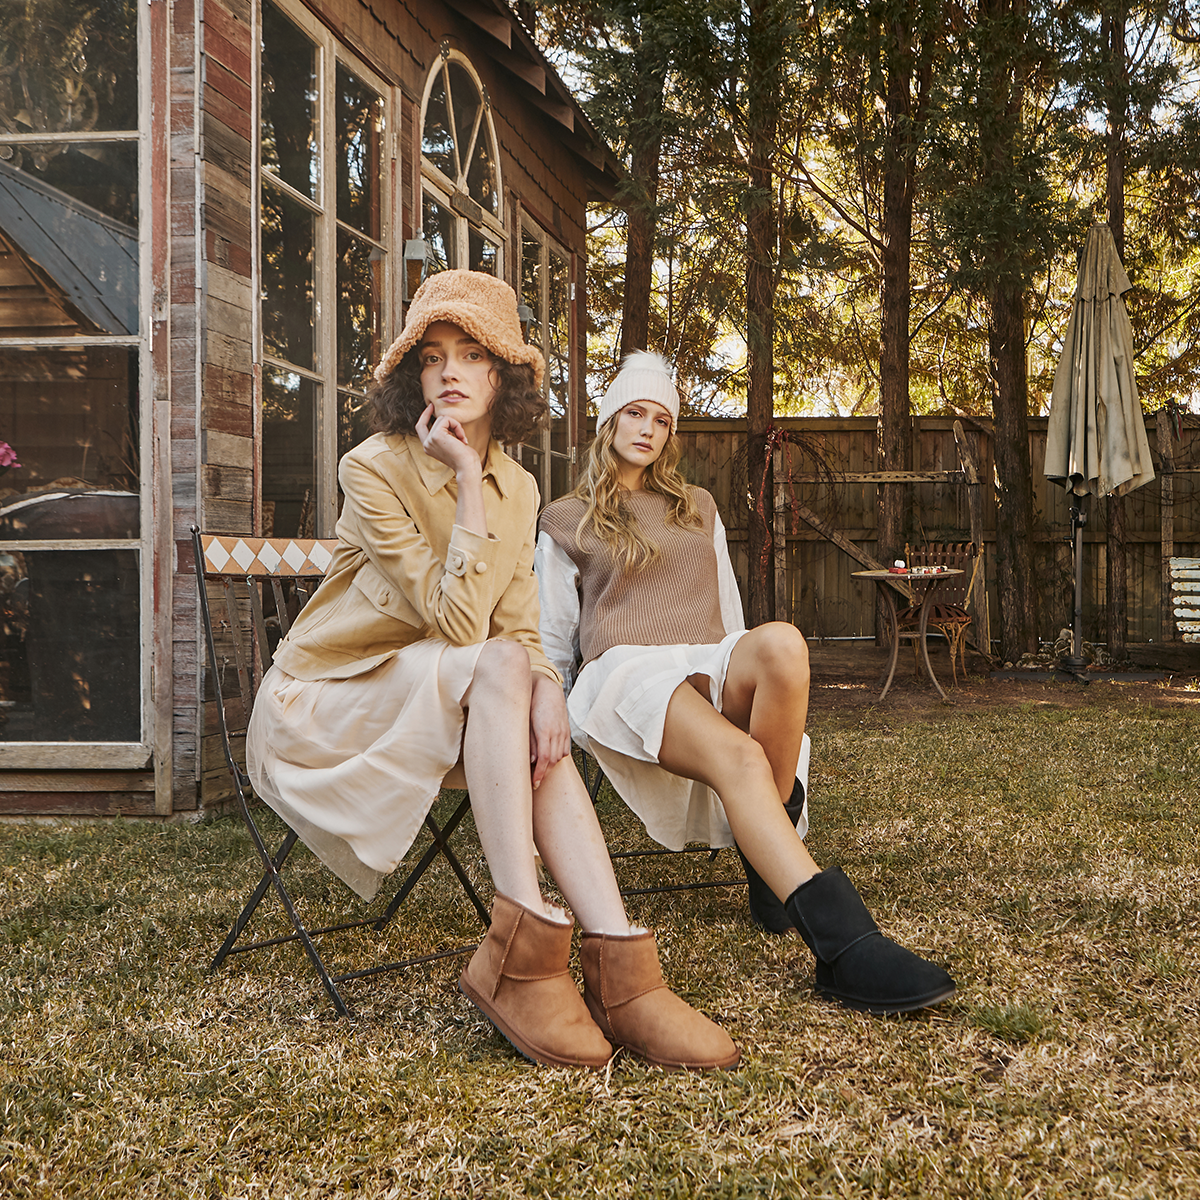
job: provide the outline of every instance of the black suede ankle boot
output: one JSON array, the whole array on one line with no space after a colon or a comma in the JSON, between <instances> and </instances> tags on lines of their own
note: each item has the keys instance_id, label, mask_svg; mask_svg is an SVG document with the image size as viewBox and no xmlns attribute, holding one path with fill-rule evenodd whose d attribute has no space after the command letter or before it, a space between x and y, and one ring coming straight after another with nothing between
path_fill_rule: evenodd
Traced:
<instances>
[{"instance_id":1,"label":"black suede ankle boot","mask_svg":"<svg viewBox=\"0 0 1200 1200\"><path fill-rule=\"evenodd\" d=\"M793 891L784 907L816 959L815 977L817 991L852 1009L873 1013L902 1013L932 1005L951 997L957 985L947 972L883 936L848 877L837 867L830 867Z\"/></svg>"},{"instance_id":2,"label":"black suede ankle boot","mask_svg":"<svg viewBox=\"0 0 1200 1200\"><path fill-rule=\"evenodd\" d=\"M775 895L746 858L739 847L738 852L744 869L748 885L748 898L752 922L769 932L782 934L791 930L795 927L783 904ZM783 806L794 827L797 823L803 810L805 796L804 785L796 778L789 801Z\"/></svg>"}]
</instances>

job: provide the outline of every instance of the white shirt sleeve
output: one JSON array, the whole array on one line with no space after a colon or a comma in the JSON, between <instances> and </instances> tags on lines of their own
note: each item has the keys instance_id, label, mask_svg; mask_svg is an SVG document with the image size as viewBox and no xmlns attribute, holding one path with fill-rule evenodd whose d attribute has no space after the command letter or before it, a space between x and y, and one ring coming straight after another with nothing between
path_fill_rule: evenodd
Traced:
<instances>
[{"instance_id":1,"label":"white shirt sleeve","mask_svg":"<svg viewBox=\"0 0 1200 1200\"><path fill-rule=\"evenodd\" d=\"M719 602L723 625L726 634L745 629L744 615L736 576L733 569L724 528L719 516L714 513L713 542L717 565Z\"/></svg>"},{"instance_id":2,"label":"white shirt sleeve","mask_svg":"<svg viewBox=\"0 0 1200 1200\"><path fill-rule=\"evenodd\" d=\"M578 585L578 571L568 555L546 532L538 535L534 558L534 569L538 582L540 609L540 636L544 652L563 678L565 691L569 693L574 680L579 654L579 630L580 608Z\"/></svg>"}]
</instances>

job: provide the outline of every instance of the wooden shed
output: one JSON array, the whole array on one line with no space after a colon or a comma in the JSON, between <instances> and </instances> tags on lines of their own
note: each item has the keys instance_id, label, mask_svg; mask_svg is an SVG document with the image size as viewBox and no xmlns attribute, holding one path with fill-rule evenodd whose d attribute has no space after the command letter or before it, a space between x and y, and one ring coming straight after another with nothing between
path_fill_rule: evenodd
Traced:
<instances>
[{"instance_id":1,"label":"wooden shed","mask_svg":"<svg viewBox=\"0 0 1200 1200\"><path fill-rule=\"evenodd\" d=\"M0 553L0 814L119 814L168 816L202 810L227 794L223 770L205 765L203 676L189 526L227 533L332 536L338 509L336 459L365 432L363 405L369 371L402 324L407 300L428 272L460 265L497 273L519 291L528 337L545 351L552 425L538 443L513 449L550 497L570 485L584 402L585 225L588 200L612 197L620 168L515 12L502 0L102 0L31 0L0 15L7 64L0 74L0 443Z\"/></svg>"}]
</instances>

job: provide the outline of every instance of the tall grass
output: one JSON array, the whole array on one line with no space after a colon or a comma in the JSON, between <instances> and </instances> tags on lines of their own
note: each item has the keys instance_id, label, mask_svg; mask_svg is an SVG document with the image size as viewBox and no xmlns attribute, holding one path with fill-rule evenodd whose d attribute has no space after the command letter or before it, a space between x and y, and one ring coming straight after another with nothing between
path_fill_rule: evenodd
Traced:
<instances>
[{"instance_id":1,"label":"tall grass","mask_svg":"<svg viewBox=\"0 0 1200 1200\"><path fill-rule=\"evenodd\" d=\"M809 956L799 941L754 932L739 888L631 899L631 916L658 929L668 981L727 1027L745 1051L742 1068L726 1074L668 1074L622 1057L600 1074L536 1068L519 1058L454 989L461 960L348 986L356 1021L338 1021L295 946L283 947L210 973L206 965L255 874L239 823L0 825L0 1194L13 1197L654 1196L1194 1197L1200 1193L1200 990L1200 703L1194 710L1028 708L896 725L878 710L816 719L810 847L819 861L842 863L888 933L948 966L961 985L953 1002L919 1017L879 1019L844 1011L813 996ZM415 894L379 953L426 950L478 937L477 920L442 870ZM318 918L357 906L340 884L296 852L304 909ZM623 883L652 883L661 874L729 874L729 852L710 868L701 855L620 867ZM367 964L378 953L368 933L326 942L339 965ZM631 840L637 827L610 796L601 806L613 842ZM477 848L467 862L483 878Z\"/></svg>"}]
</instances>

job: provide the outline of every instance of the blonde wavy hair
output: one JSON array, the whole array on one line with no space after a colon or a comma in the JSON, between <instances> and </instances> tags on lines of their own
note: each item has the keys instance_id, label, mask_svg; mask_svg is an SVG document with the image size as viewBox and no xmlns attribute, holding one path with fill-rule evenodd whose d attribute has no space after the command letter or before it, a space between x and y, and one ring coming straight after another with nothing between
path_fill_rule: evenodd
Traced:
<instances>
[{"instance_id":1,"label":"blonde wavy hair","mask_svg":"<svg viewBox=\"0 0 1200 1200\"><path fill-rule=\"evenodd\" d=\"M640 527L625 498L627 492L619 483L619 461L613 446L617 424L615 415L602 425L589 447L582 474L571 494L584 501L585 511L576 529L576 541L588 527L609 548L613 560L625 571L640 571L655 561L660 553L657 543ZM702 519L691 488L677 468L681 453L677 437L672 432L659 456L647 470L643 480L643 489L661 494L674 502L668 509L667 520L680 528L701 529Z\"/></svg>"}]
</instances>

